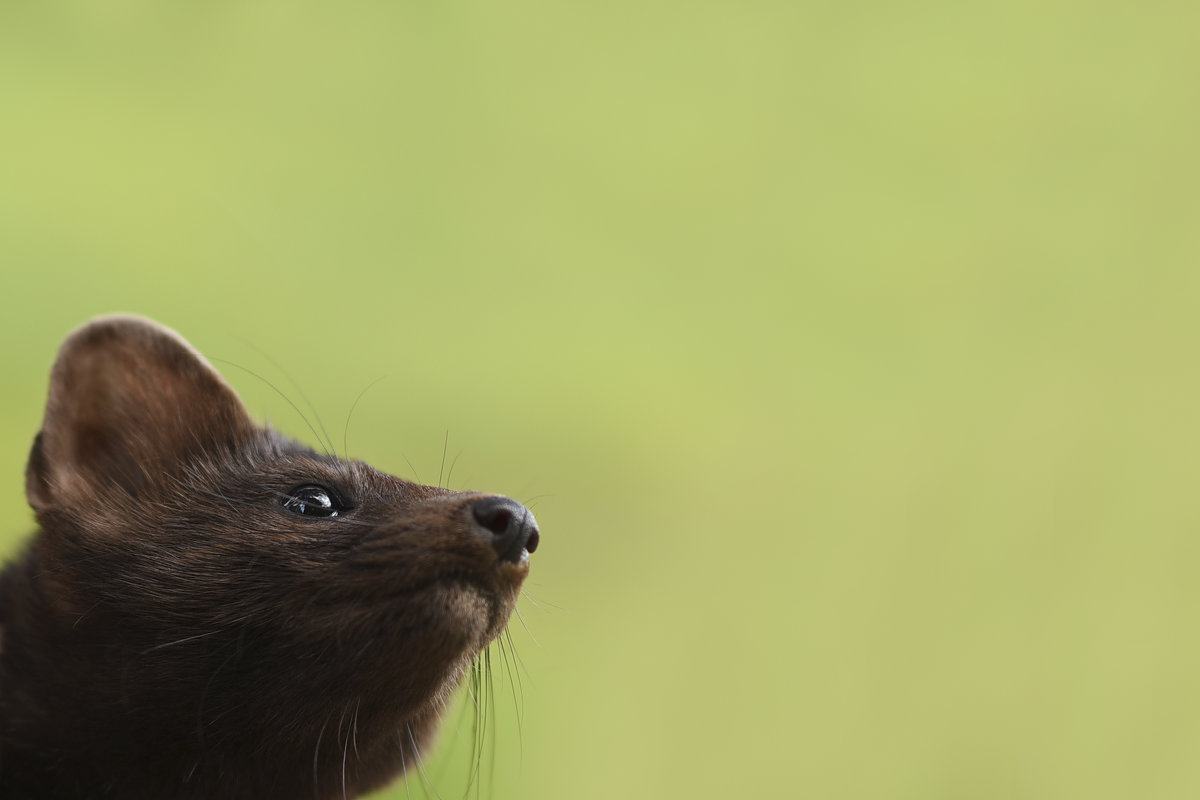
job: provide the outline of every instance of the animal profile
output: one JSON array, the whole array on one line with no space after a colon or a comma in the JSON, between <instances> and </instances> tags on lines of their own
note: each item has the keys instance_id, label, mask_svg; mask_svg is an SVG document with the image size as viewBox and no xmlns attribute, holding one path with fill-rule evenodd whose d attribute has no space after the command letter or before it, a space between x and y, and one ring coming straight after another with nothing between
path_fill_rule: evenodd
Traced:
<instances>
[{"instance_id":1,"label":"animal profile","mask_svg":"<svg viewBox=\"0 0 1200 800\"><path fill-rule=\"evenodd\" d=\"M26 495L40 526L20 555L0 575L0 799L53 798L287 798L352 798L392 782L426 755L453 691L482 651L505 629L541 535L529 509L507 497L421 485L386 474L364 463L314 451L252 420L237 395L210 364L176 333L147 319L119 315L91 321L67 337L53 366L43 424L33 443L26 471Z\"/></svg>"}]
</instances>

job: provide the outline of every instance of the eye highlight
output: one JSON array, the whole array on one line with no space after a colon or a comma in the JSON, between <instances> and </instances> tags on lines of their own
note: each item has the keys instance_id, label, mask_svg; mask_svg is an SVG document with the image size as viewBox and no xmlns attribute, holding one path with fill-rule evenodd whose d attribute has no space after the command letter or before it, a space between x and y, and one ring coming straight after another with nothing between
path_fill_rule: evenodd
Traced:
<instances>
[{"instance_id":1,"label":"eye highlight","mask_svg":"<svg viewBox=\"0 0 1200 800\"><path fill-rule=\"evenodd\" d=\"M298 515L321 518L337 516L346 510L333 491L318 485L304 485L290 491L286 497L282 498L281 505L288 511Z\"/></svg>"}]
</instances>

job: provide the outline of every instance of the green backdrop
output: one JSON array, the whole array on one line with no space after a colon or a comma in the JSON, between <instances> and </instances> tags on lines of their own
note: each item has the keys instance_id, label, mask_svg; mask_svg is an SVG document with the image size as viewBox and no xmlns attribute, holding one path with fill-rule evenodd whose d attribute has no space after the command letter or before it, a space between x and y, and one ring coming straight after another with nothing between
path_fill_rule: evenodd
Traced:
<instances>
[{"instance_id":1,"label":"green backdrop","mask_svg":"<svg viewBox=\"0 0 1200 800\"><path fill-rule=\"evenodd\" d=\"M256 413L307 442L313 437L288 404L238 366L305 391L340 444L350 406L368 384L348 431L350 453L404 476L436 481L447 435L452 486L505 492L533 504L545 533L514 635L524 666L518 690L494 658L494 744L484 748L482 795L498 798L1180 798L1200 795L1200 493L1195 489L1200 438L1200 159L1200 7L1183 3L700 2L285 2L281 0L13 2L0 7L0 534L6 554L33 529L21 478L57 342L95 313L133 310L172 325L219 364ZM461 796L469 769L470 714L448 723L437 759L384 797Z\"/></svg>"}]
</instances>

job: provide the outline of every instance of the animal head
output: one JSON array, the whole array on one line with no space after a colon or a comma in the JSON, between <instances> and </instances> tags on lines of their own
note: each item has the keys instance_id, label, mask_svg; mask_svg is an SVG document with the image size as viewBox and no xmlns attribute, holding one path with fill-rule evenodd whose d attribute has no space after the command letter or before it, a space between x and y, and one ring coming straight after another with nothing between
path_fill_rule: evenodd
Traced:
<instances>
[{"instance_id":1,"label":"animal head","mask_svg":"<svg viewBox=\"0 0 1200 800\"><path fill-rule=\"evenodd\" d=\"M418 485L354 461L316 452L254 422L233 390L207 361L174 332L143 318L109 317L90 322L65 340L53 369L44 423L31 451L26 478L27 497L41 523L28 561L29 611L6 642L6 684L21 693L6 723L34 747L54 751L59 763L74 764L85 787L129 760L142 764L143 778L114 778L173 797L219 789L220 796L337 796L375 788L409 767L427 748L449 695L477 655L505 628L541 535L528 509L507 497ZM238 789L216 776L236 776ZM12 678L13 669L38 672Z\"/></svg>"}]
</instances>

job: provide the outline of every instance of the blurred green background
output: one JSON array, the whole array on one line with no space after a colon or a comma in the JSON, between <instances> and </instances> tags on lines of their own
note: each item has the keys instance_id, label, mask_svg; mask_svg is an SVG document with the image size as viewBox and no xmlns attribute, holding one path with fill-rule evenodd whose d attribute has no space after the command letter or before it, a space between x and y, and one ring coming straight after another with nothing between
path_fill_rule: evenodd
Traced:
<instances>
[{"instance_id":1,"label":"blurred green background","mask_svg":"<svg viewBox=\"0 0 1200 800\"><path fill-rule=\"evenodd\" d=\"M368 384L349 430L350 453L403 476L435 482L447 435L453 487L502 491L533 504L545 534L514 636L526 669L517 697L496 665L495 746L484 758L484 793L497 798L1180 798L1200 795L1200 493L1196 489L1200 394L1200 168L1200 7L1183 3L710 2L490 3L99 0L0 5L0 495L9 511L0 525L5 553L33 529L21 479L56 345L71 328L98 312L136 311L173 326L219 364L256 414L315 444L291 406L228 360L293 391L274 361L308 394L339 445L349 407ZM427 775L444 798L461 796L469 766L469 715L450 723Z\"/></svg>"}]
</instances>

